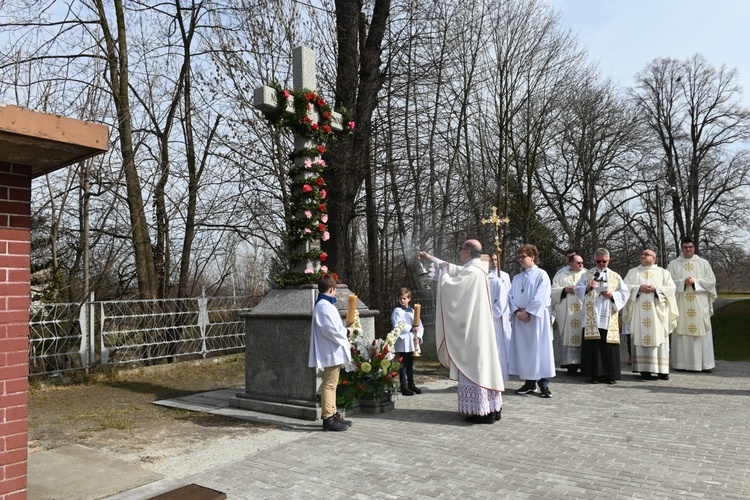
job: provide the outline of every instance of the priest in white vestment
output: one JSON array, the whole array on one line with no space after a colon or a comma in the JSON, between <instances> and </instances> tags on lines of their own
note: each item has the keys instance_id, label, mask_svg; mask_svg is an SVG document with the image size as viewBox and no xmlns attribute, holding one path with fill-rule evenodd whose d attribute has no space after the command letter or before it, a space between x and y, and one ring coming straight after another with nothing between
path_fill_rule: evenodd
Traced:
<instances>
[{"instance_id":1,"label":"priest in white vestment","mask_svg":"<svg viewBox=\"0 0 750 500\"><path fill-rule=\"evenodd\" d=\"M536 265L539 255L538 249L534 245L524 244L518 249L518 260L523 270L513 277L509 299L512 329L511 338L510 371L512 375L516 375L525 381L523 386L516 391L517 395L535 393L538 384L540 394L544 399L553 397L549 388L549 378L555 377L552 324L550 313L551 295L551 284L547 273Z\"/></svg>"},{"instance_id":2,"label":"priest in white vestment","mask_svg":"<svg viewBox=\"0 0 750 500\"><path fill-rule=\"evenodd\" d=\"M576 374L580 367L581 361L582 300L576 296L575 287L581 277L586 271L582 257L576 254L569 256L568 266L556 274L552 282L551 291L551 301L554 308L556 329L555 336L556 352L559 352L559 366L568 370L568 374Z\"/></svg>"},{"instance_id":3,"label":"priest in white vestment","mask_svg":"<svg viewBox=\"0 0 750 500\"><path fill-rule=\"evenodd\" d=\"M432 260L439 270L437 292L436 317L436 341L439 361L450 370L450 378L458 381L458 412L467 415L466 420L473 423L493 423L501 418L503 382L503 376L500 364L492 314L491 299L487 267L480 262L481 244L473 239L464 242L460 249L460 256L463 266L458 266L444 262L423 251L418 252L419 258Z\"/></svg>"},{"instance_id":4,"label":"priest in white vestment","mask_svg":"<svg viewBox=\"0 0 750 500\"><path fill-rule=\"evenodd\" d=\"M500 270L499 261L499 257L497 253L493 253L490 262L490 271L488 276L489 280L496 340L498 348L498 352L503 375L504 382L508 381L510 376L509 367L509 359L511 332L511 327L509 311L509 294L511 286L510 276L505 272Z\"/></svg>"},{"instance_id":5,"label":"priest in white vestment","mask_svg":"<svg viewBox=\"0 0 750 500\"><path fill-rule=\"evenodd\" d=\"M595 384L601 382L613 384L621 378L619 312L625 305L628 298L628 290L620 275L609 268L610 254L606 248L600 248L595 251L594 257L595 267L582 274L575 288L576 294L582 302L583 339L581 350L581 371L583 376L590 377L590 382Z\"/></svg>"},{"instance_id":6,"label":"priest in white vestment","mask_svg":"<svg viewBox=\"0 0 750 500\"><path fill-rule=\"evenodd\" d=\"M676 296L679 315L676 328L671 335L671 358L672 368L680 370L712 372L715 365L711 318L713 314L713 303L717 296L716 287L716 278L708 261L695 255L695 245L692 239L685 238L681 239L681 256L671 262L668 267L676 286Z\"/></svg>"},{"instance_id":7,"label":"priest in white vestment","mask_svg":"<svg viewBox=\"0 0 750 500\"><path fill-rule=\"evenodd\" d=\"M633 359L633 371L641 373L642 379L655 380L654 372L662 380L669 380L669 335L677 324L678 313L675 294L676 287L669 272L655 264L656 254L652 249L645 249L641 255L641 265L630 270L624 280L629 289L629 298L624 309L623 320L628 326L631 333L634 352Z\"/></svg>"}]
</instances>

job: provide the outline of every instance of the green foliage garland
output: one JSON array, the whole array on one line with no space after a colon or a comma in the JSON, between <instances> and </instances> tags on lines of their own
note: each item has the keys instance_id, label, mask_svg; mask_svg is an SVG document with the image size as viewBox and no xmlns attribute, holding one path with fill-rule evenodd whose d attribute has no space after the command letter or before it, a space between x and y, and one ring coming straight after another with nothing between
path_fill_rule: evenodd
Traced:
<instances>
[{"instance_id":1,"label":"green foliage garland","mask_svg":"<svg viewBox=\"0 0 750 500\"><path fill-rule=\"evenodd\" d=\"M316 146L295 150L290 156L292 163L289 172L292 213L294 217L288 228L288 248L298 248L308 242L325 241L330 238L327 225L328 220L326 183L324 175L326 163L320 157L325 151L326 145L344 135L351 134L356 125L346 108L339 108L338 113L342 116L343 132L337 135L332 128L333 108L316 92L305 89L300 91L284 89L277 83L270 83L277 93L277 109L264 115L275 127L291 129L295 135L304 137ZM315 248L307 252L291 252L289 258L290 269L272 279L278 286L291 286L317 282L322 272L327 272L327 267L321 263L327 258L327 254L319 249ZM303 274L293 270L299 263L308 261L319 263L307 267ZM294 113L287 112L287 105L291 97L294 105ZM320 120L314 123L309 116L314 109ZM308 158L301 164L293 160L298 158Z\"/></svg>"}]
</instances>

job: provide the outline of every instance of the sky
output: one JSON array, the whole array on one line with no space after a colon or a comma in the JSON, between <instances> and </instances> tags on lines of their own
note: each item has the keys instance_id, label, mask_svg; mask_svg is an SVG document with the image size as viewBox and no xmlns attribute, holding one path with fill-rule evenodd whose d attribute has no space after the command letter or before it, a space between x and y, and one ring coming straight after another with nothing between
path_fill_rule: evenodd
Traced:
<instances>
[{"instance_id":1,"label":"sky","mask_svg":"<svg viewBox=\"0 0 750 500\"><path fill-rule=\"evenodd\" d=\"M743 101L750 107L750 1L746 0L547 0L549 5L560 12L563 27L571 30L593 61L598 62L602 75L623 86L633 86L635 73L643 70L654 58L669 57L683 60L697 53L703 54L709 63L717 68L725 66L738 69L738 81L743 90Z\"/></svg>"}]
</instances>

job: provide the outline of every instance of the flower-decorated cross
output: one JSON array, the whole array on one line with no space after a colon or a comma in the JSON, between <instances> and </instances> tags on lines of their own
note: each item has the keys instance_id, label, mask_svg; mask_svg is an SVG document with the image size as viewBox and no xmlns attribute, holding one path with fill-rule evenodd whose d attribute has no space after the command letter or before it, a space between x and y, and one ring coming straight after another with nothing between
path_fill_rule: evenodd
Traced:
<instances>
[{"instance_id":1,"label":"flower-decorated cross","mask_svg":"<svg viewBox=\"0 0 750 500\"><path fill-rule=\"evenodd\" d=\"M347 111L335 112L315 90L317 86L314 52L310 48L302 46L293 49L293 90L287 90L276 84L261 87L255 90L254 104L275 126L291 128L294 133L294 143L293 164L289 172L291 181L290 188L294 218L289 228L289 241L292 252L290 256L290 269L285 275L275 278L276 283L290 285L316 282L320 271L327 269L320 264L328 257L321 249L320 242L328 239L327 188L324 176L325 163L321 158L328 141L354 129L354 122L349 119Z\"/></svg>"}]
</instances>

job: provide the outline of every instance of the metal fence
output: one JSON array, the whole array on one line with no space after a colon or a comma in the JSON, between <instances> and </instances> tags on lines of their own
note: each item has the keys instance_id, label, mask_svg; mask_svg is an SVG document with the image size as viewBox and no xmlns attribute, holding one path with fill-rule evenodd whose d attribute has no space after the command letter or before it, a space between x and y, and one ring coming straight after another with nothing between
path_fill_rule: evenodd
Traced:
<instances>
[{"instance_id":1,"label":"metal fence","mask_svg":"<svg viewBox=\"0 0 750 500\"><path fill-rule=\"evenodd\" d=\"M31 375L54 375L77 370L92 369L100 365L131 364L148 364L163 359L173 360L182 357L205 357L214 353L238 351L244 348L244 320L239 316L249 311L261 300L262 296L246 297L203 297L184 299L135 300L125 301L95 301L93 295L84 304L32 304L30 322L29 367Z\"/></svg>"}]
</instances>

